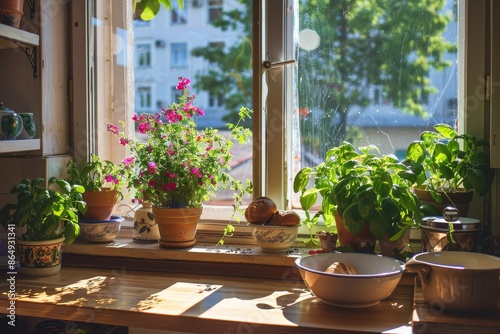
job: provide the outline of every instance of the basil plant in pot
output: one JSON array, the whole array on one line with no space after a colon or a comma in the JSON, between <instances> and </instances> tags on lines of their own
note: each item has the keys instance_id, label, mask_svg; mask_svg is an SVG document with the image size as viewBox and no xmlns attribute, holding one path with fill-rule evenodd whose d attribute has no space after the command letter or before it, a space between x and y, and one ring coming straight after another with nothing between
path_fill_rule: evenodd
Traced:
<instances>
[{"instance_id":1,"label":"basil plant in pot","mask_svg":"<svg viewBox=\"0 0 500 334\"><path fill-rule=\"evenodd\" d=\"M380 155L377 147L372 145L356 150L351 143L345 143L328 151L324 162L314 167L306 167L299 171L294 180L294 192L300 192L300 202L306 216L305 224L309 227L317 223L322 216L327 227L335 223L339 234L340 246L350 245L356 250L360 251L359 238L375 240L386 237L396 241L413 223L415 219L420 216L420 201L412 191L412 186L416 180L416 175L393 155ZM321 208L312 217L310 212L319 198L321 198ZM343 235L343 227L348 231L347 237Z\"/></svg>"},{"instance_id":2,"label":"basil plant in pot","mask_svg":"<svg viewBox=\"0 0 500 334\"><path fill-rule=\"evenodd\" d=\"M436 208L434 215L440 215L445 207L451 205L458 208L462 215L467 215L469 203L474 193L483 196L490 190L493 181L494 173L490 166L489 156L482 150L490 145L487 141L468 134L459 134L448 124L441 123L434 126L435 131L424 131L421 135L419 140L413 142L408 146L406 159L403 163L409 167L416 175L415 191L421 198L424 204L431 205Z\"/></svg>"},{"instance_id":3,"label":"basil plant in pot","mask_svg":"<svg viewBox=\"0 0 500 334\"><path fill-rule=\"evenodd\" d=\"M118 137L119 143L128 149L128 155L119 166L122 173L127 173L128 187L132 192L132 196L139 201L152 203L153 214L160 231L160 245L169 248L186 248L195 244L195 235L198 221L201 215L204 201L211 199L218 190L232 189L234 201L233 219L235 212L243 212L240 207L244 194L252 192L252 184L248 179L246 185L241 181L236 179L229 173L233 155L232 148L235 143L245 144L250 138L251 130L241 125L244 120L250 117L251 110L244 107L240 108L238 124L228 124L228 134L223 134L212 128L198 129L195 120L206 113L194 104L195 97L189 90L190 79L180 77L176 88L183 93L178 100L156 114L146 113L132 117L137 129L138 135L134 138L129 137L115 125L108 124L108 131ZM232 232L233 226L229 223L224 232L224 236Z\"/></svg>"},{"instance_id":4,"label":"basil plant in pot","mask_svg":"<svg viewBox=\"0 0 500 334\"><path fill-rule=\"evenodd\" d=\"M44 178L24 179L11 189L11 194L17 194L17 204L6 204L0 211L0 221L9 233L17 233L16 243L21 266L24 274L37 276L51 275L59 272L61 265L61 252L62 244L72 244L79 234L78 214L86 212L86 204L83 200L82 195L85 190L81 185L73 185L64 180L51 177L46 188Z\"/></svg>"}]
</instances>

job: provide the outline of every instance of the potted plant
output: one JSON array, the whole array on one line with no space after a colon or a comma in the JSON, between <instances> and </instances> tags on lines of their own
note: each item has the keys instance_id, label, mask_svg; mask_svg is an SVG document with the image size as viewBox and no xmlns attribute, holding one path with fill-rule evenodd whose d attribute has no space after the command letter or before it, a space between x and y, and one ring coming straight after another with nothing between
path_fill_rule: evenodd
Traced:
<instances>
[{"instance_id":1,"label":"potted plant","mask_svg":"<svg viewBox=\"0 0 500 334\"><path fill-rule=\"evenodd\" d=\"M30 275L42 276L55 274L60 271L61 263L61 250L62 244L70 244L79 236L78 213L86 211L86 204L83 200L82 195L85 190L81 185L73 185L64 180L52 177L49 181L49 187L45 187L45 180L41 178L25 179L11 189L11 194L17 194L17 204L6 204L0 211L0 220L8 232L17 234L16 243L18 247L18 254L23 273Z\"/></svg>"},{"instance_id":2,"label":"potted plant","mask_svg":"<svg viewBox=\"0 0 500 334\"><path fill-rule=\"evenodd\" d=\"M71 183L81 185L86 189L83 198L88 207L87 212L82 216L82 220L103 221L110 220L114 207L118 200L123 197L121 191L122 186L125 184L124 175L121 174L117 165L110 161L106 160L101 160L98 156L91 154L91 160L79 166L74 160L70 160L67 165L67 176L66 180Z\"/></svg>"},{"instance_id":3,"label":"potted plant","mask_svg":"<svg viewBox=\"0 0 500 334\"><path fill-rule=\"evenodd\" d=\"M313 167L306 167L299 171L294 180L294 192L300 192L300 202L306 216L305 224L309 227L317 223L322 215L327 228L335 222L341 246L349 245L359 250L358 241L368 241L382 238L386 236L393 240L399 238L414 222L414 218L420 216L420 201L412 191L412 186L416 180L416 175L406 166L399 162L394 155L385 155L379 156L371 152L379 153L378 147L372 145L362 148L358 151L349 143L345 143L327 151L325 162ZM321 209L312 217L310 211L317 201L321 195ZM343 232L344 228L352 235L348 239ZM313 185L309 186L312 178Z\"/></svg>"},{"instance_id":4,"label":"potted plant","mask_svg":"<svg viewBox=\"0 0 500 334\"><path fill-rule=\"evenodd\" d=\"M153 206L153 214L160 231L160 245L164 247L184 248L194 245L197 224L202 211L202 203L214 195L215 191L229 187L234 191L235 211L241 212L240 205L244 194L252 190L250 180L246 185L229 174L232 153L231 149L235 141L243 143L250 139L251 131L240 124L250 115L251 110L244 107L240 109L240 119L236 125L228 124L230 133L227 137L219 133L217 129L209 128L198 130L195 119L204 115L204 111L194 105L195 96L189 92L190 79L180 77L176 88L183 93L177 102L155 114L144 113L140 115L135 114L132 118L137 128L139 138L129 138L116 125L108 124L108 130L119 138L120 144L127 147L130 155L126 157L120 165L120 171L129 173L126 178L133 197L141 202L150 202ZM231 234L233 226L229 224L223 234ZM185 227L190 227L189 231L177 231ZM167 225L166 219L174 222Z\"/></svg>"},{"instance_id":5,"label":"potted plant","mask_svg":"<svg viewBox=\"0 0 500 334\"><path fill-rule=\"evenodd\" d=\"M407 158L403 163L411 168L417 177L415 185L415 192L420 196L423 203L434 205L438 210L433 214L440 214L445 207L451 205L458 208L461 215L467 215L469 203L474 192L481 196L488 192L493 182L494 173L490 166L489 157L482 149L489 146L488 142L469 134L459 134L448 124L441 123L434 126L435 131L424 131L421 135L419 140L410 144L407 149Z\"/></svg>"}]
</instances>

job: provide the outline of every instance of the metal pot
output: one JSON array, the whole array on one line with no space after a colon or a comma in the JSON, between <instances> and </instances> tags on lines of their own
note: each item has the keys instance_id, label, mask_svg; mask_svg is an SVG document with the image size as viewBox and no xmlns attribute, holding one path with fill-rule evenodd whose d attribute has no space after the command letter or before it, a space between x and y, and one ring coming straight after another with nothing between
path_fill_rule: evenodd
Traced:
<instances>
[{"instance_id":1,"label":"metal pot","mask_svg":"<svg viewBox=\"0 0 500 334\"><path fill-rule=\"evenodd\" d=\"M20 115L19 115L12 110L4 106L3 102L0 102L0 140L12 140L20 135L23 129L23 121Z\"/></svg>"},{"instance_id":2,"label":"metal pot","mask_svg":"<svg viewBox=\"0 0 500 334\"><path fill-rule=\"evenodd\" d=\"M495 309L499 302L500 292L500 258L480 253L466 252L446 251L442 252L430 252L417 254L406 263L406 271L418 274L421 282L424 300L432 307L440 311L452 311L477 312Z\"/></svg>"},{"instance_id":3,"label":"metal pot","mask_svg":"<svg viewBox=\"0 0 500 334\"><path fill-rule=\"evenodd\" d=\"M443 216L432 216L422 218L420 223L421 231L422 251L426 252L447 251L474 251L479 236L482 228L481 222L476 219L464 217L459 217L459 211L453 207L446 207L443 211Z\"/></svg>"}]
</instances>

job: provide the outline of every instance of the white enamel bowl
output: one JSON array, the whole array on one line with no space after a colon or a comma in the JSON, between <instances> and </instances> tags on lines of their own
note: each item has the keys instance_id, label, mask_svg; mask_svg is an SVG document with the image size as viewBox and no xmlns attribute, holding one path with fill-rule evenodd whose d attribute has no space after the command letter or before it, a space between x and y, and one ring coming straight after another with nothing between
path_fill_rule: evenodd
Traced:
<instances>
[{"instance_id":1,"label":"white enamel bowl","mask_svg":"<svg viewBox=\"0 0 500 334\"><path fill-rule=\"evenodd\" d=\"M297 259L295 263L306 285L314 295L326 303L334 306L352 308L357 308L373 306L391 295L397 286L405 269L405 263L394 258L379 255L360 253L325 253L312 255ZM342 262L355 268L358 274L354 275L325 273L325 269L335 262Z\"/></svg>"}]
</instances>

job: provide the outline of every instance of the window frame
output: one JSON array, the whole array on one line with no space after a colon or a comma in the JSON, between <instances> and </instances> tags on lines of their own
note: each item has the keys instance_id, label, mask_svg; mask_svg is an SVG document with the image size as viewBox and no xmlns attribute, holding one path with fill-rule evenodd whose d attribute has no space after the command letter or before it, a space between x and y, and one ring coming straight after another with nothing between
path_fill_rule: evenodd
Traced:
<instances>
[{"instance_id":1,"label":"window frame","mask_svg":"<svg viewBox=\"0 0 500 334\"><path fill-rule=\"evenodd\" d=\"M294 53L290 40L293 35L288 8L294 1L255 0L253 4L253 21L254 25L253 36L254 41L253 56L253 104L254 108L253 123L253 161L254 197L265 195L273 198L280 208L291 208L286 199L291 197L291 190L287 185L292 180L290 151L286 149L290 142L290 127L293 90L287 83L293 82L295 77L294 66L285 65L271 81L272 72L264 70L263 61L276 62L293 59ZM76 160L85 161L93 153L117 163L125 156L125 150L118 148L106 131L105 124L109 122L118 124L134 105L134 91L127 88L127 83L133 82L133 72L115 63L113 56L117 49L123 46L123 55L128 61L132 60L132 49L116 43L116 31L108 25L92 37L85 34L83 29L73 29L73 73L73 139ZM459 0L459 8L466 9L460 13L465 21L460 27L463 38L459 38L463 52L459 52L460 61L464 64L459 73L459 120L459 130L469 132L479 137L489 138L487 105L482 101L472 109L467 103L477 90L477 82L467 78L485 78L486 40L484 17L487 0L475 1ZM125 32L132 27L132 19L115 9L125 6L126 12L131 13L130 1L113 0L109 2L97 1L97 10L104 23L110 16ZM91 26L92 22L86 19L86 15L91 9L94 0L72 1L72 20ZM230 207L224 209L207 207L201 219L212 222L218 221L224 226L232 213ZM107 41L106 55L95 55L95 62L89 66L82 65L81 54L87 56L94 39L98 42ZM480 205L476 206L480 213L474 215L483 219L488 212L484 209L484 199L476 199ZM92 95L92 82L95 67L102 76ZM130 34L125 34L122 39L131 39ZM262 91L267 91L267 96L262 95ZM473 113L475 117L464 117ZM270 32L267 37L264 31ZM129 131L133 130L129 124Z\"/></svg>"}]
</instances>

